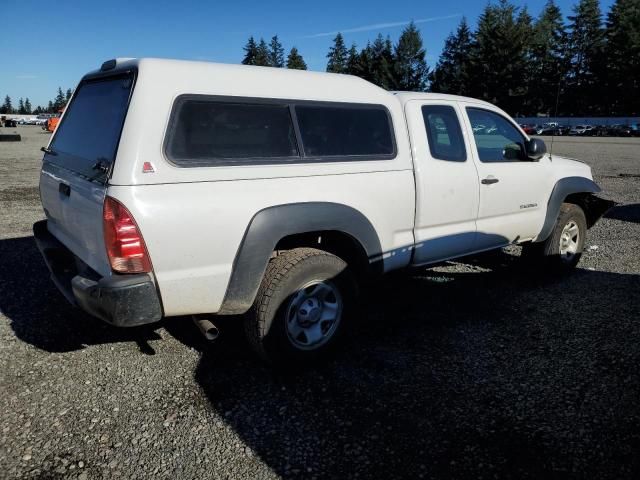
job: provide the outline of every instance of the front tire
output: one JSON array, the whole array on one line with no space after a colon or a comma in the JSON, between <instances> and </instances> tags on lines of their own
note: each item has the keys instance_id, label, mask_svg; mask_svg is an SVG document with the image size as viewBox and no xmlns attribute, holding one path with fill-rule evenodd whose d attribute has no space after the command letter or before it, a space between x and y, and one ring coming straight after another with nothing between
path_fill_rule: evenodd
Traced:
<instances>
[{"instance_id":1,"label":"front tire","mask_svg":"<svg viewBox=\"0 0 640 480\"><path fill-rule=\"evenodd\" d=\"M586 238L587 227L586 218L583 210L576 204L562 203L557 221L551 234L544 242L530 244L523 247L523 257L531 262L557 272L565 272L574 268L578 263L582 254Z\"/></svg>"},{"instance_id":2,"label":"front tire","mask_svg":"<svg viewBox=\"0 0 640 480\"><path fill-rule=\"evenodd\" d=\"M324 251L310 248L297 248L282 253L270 261L252 307L245 318L245 330L249 343L261 357L271 363L286 367L293 367L314 361L331 351L343 335L356 298L356 282L348 266L341 258Z\"/></svg>"}]
</instances>

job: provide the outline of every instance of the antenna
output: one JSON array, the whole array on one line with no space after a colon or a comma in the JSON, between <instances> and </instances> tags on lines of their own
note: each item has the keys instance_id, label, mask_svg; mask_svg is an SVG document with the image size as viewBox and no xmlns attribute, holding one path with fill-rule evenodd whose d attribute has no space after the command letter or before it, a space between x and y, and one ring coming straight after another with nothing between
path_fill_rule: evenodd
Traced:
<instances>
[{"instance_id":1,"label":"antenna","mask_svg":"<svg viewBox=\"0 0 640 480\"><path fill-rule=\"evenodd\" d=\"M558 85L556 97L556 101L554 113L554 120L557 120L557 115L559 103L560 90L561 90L562 77L560 77L558 83ZM555 130L554 128L552 135L551 144L550 148L549 155L550 160L552 160L553 147L555 135Z\"/></svg>"}]
</instances>

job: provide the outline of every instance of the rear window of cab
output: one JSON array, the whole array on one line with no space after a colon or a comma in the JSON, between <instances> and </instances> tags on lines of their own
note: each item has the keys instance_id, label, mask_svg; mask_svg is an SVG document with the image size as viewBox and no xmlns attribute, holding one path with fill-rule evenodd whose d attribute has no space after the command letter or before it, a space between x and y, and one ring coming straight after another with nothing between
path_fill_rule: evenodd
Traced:
<instances>
[{"instance_id":1,"label":"rear window of cab","mask_svg":"<svg viewBox=\"0 0 640 480\"><path fill-rule=\"evenodd\" d=\"M165 142L165 154L173 164L182 167L339 161L380 160L395 158L396 149L391 118L387 109L383 105L255 99L231 97L212 97L197 95L186 95L178 98L174 105Z\"/></svg>"}]
</instances>

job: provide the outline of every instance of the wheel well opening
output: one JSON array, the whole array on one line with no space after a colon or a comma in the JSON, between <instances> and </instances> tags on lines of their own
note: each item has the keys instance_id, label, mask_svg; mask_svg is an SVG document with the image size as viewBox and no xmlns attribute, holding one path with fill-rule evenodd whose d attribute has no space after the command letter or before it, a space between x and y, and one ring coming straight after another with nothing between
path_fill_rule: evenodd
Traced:
<instances>
[{"instance_id":1,"label":"wheel well opening","mask_svg":"<svg viewBox=\"0 0 640 480\"><path fill-rule=\"evenodd\" d=\"M608 209L612 207L615 203L600 198L589 192L581 192L568 195L563 202L577 205L584 211L587 223L587 228L591 228L604 214Z\"/></svg>"},{"instance_id":2,"label":"wheel well opening","mask_svg":"<svg viewBox=\"0 0 640 480\"><path fill-rule=\"evenodd\" d=\"M359 241L348 234L340 231L329 230L327 231L316 231L290 235L281 239L277 244L274 250L278 251L304 247L317 249L326 251L339 257L349 264L358 276L363 276L368 274L371 270L367 253Z\"/></svg>"}]
</instances>

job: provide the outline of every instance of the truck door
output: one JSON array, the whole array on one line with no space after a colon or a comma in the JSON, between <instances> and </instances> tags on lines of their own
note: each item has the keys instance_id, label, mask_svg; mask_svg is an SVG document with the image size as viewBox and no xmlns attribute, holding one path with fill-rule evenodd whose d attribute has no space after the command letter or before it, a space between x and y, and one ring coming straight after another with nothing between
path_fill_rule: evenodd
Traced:
<instances>
[{"instance_id":1,"label":"truck door","mask_svg":"<svg viewBox=\"0 0 640 480\"><path fill-rule=\"evenodd\" d=\"M470 153L470 140L461 125L461 113L456 102L411 100L405 106L414 159L416 190L415 234L416 244L413 259L413 264L425 264L461 255L470 252L474 245L479 196L478 173Z\"/></svg>"},{"instance_id":2,"label":"truck door","mask_svg":"<svg viewBox=\"0 0 640 480\"><path fill-rule=\"evenodd\" d=\"M552 188L553 179L548 156L544 157L538 161L532 161L526 155L526 137L513 122L497 110L475 104L461 102L460 107L465 109L465 119L467 130L472 132L473 142L472 155L477 167L480 181L480 201L477 222L478 233L473 250L483 250L533 238L538 234L543 223L549 194Z\"/></svg>"}]
</instances>

